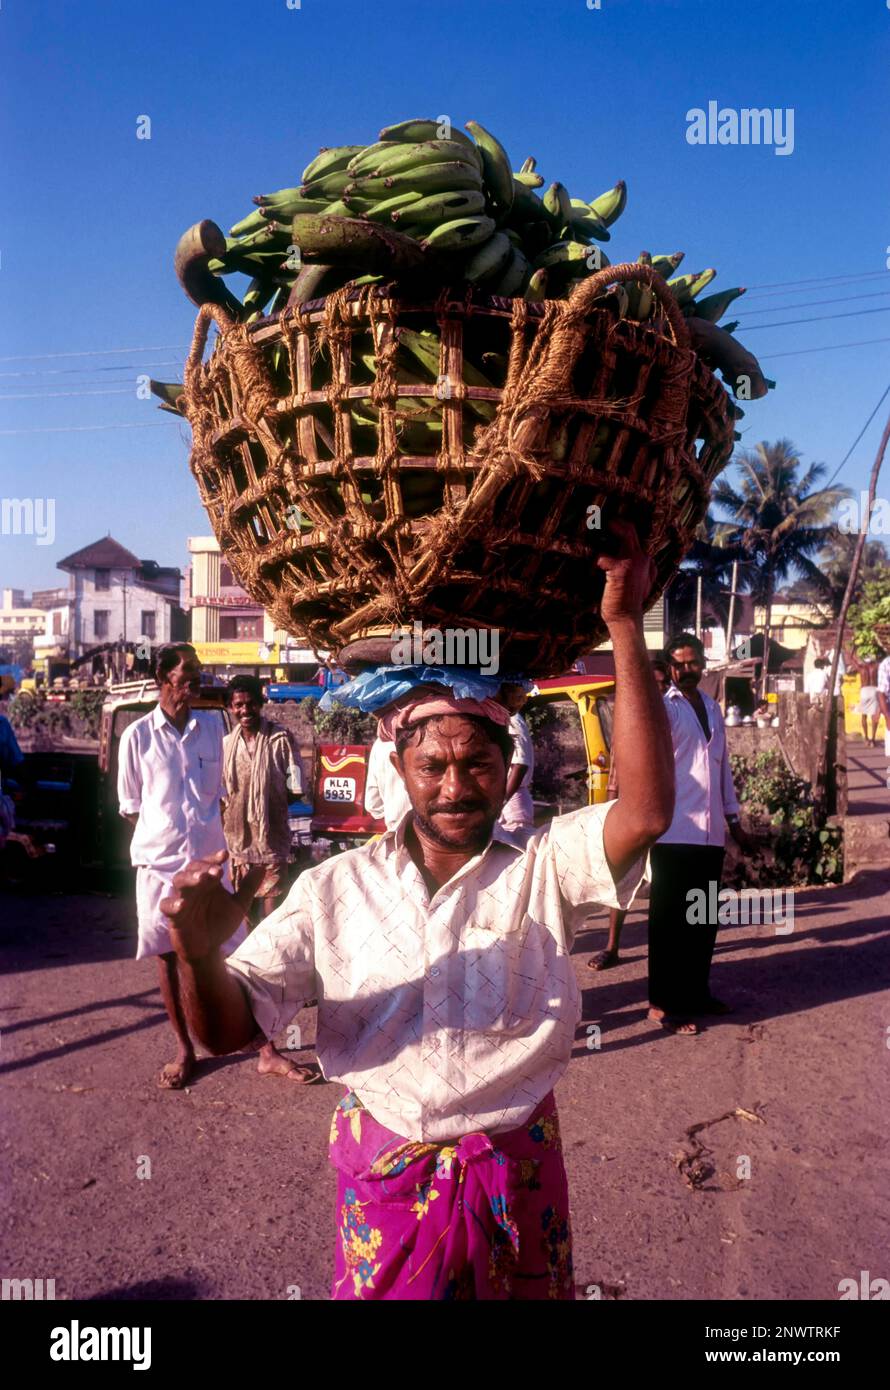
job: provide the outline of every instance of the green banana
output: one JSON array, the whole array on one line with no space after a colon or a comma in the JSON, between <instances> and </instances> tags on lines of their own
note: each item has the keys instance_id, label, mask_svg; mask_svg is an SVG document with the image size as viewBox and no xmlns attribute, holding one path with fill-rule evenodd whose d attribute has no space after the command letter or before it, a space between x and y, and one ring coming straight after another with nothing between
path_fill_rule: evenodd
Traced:
<instances>
[{"instance_id":1,"label":"green banana","mask_svg":"<svg viewBox=\"0 0 890 1390\"><path fill-rule=\"evenodd\" d=\"M513 247L512 256L499 279L488 286L491 293L506 297L513 297L521 295L524 291L530 275L530 268L528 260L521 250Z\"/></svg>"},{"instance_id":2,"label":"green banana","mask_svg":"<svg viewBox=\"0 0 890 1390\"><path fill-rule=\"evenodd\" d=\"M287 246L290 241L289 229L275 221L265 223L259 230L240 238L226 237L226 250L273 249L279 246Z\"/></svg>"},{"instance_id":3,"label":"green banana","mask_svg":"<svg viewBox=\"0 0 890 1390\"><path fill-rule=\"evenodd\" d=\"M626 207L627 197L626 183L621 179L616 185L589 203L590 209L594 216L598 218L608 227L619 217Z\"/></svg>"},{"instance_id":4,"label":"green banana","mask_svg":"<svg viewBox=\"0 0 890 1390\"><path fill-rule=\"evenodd\" d=\"M497 139L476 121L469 121L464 124L474 138L480 154L483 174L492 200L498 212L498 220L503 221L507 219L513 206L515 187L511 164L503 147Z\"/></svg>"},{"instance_id":5,"label":"green banana","mask_svg":"<svg viewBox=\"0 0 890 1390\"><path fill-rule=\"evenodd\" d=\"M438 163L424 164L401 173L384 176L367 176L354 180L347 185L345 196L355 195L368 198L393 196L399 192L408 191L427 193L449 190L472 189L481 190L483 185L482 175L477 166L464 161L444 161Z\"/></svg>"},{"instance_id":6,"label":"green banana","mask_svg":"<svg viewBox=\"0 0 890 1390\"><path fill-rule=\"evenodd\" d=\"M535 189L542 187L545 181L542 176L533 171L520 170L513 175L515 182L526 188Z\"/></svg>"},{"instance_id":7,"label":"green banana","mask_svg":"<svg viewBox=\"0 0 890 1390\"><path fill-rule=\"evenodd\" d=\"M473 148L473 142L448 121L416 119L405 121L382 129L378 137L380 142L390 142L419 143L442 139L464 143L468 148ZM443 125L447 125L449 133L446 137L439 134Z\"/></svg>"},{"instance_id":8,"label":"green banana","mask_svg":"<svg viewBox=\"0 0 890 1390\"><path fill-rule=\"evenodd\" d=\"M519 219L524 221L549 220L549 215L542 200L536 193L519 182L514 180L514 195L511 218L514 223Z\"/></svg>"},{"instance_id":9,"label":"green banana","mask_svg":"<svg viewBox=\"0 0 890 1390\"><path fill-rule=\"evenodd\" d=\"M532 302L544 300L547 296L548 272L544 267L535 271L532 275L525 293L525 299Z\"/></svg>"},{"instance_id":10,"label":"green banana","mask_svg":"<svg viewBox=\"0 0 890 1390\"><path fill-rule=\"evenodd\" d=\"M337 199L342 197L345 189L352 180L352 177L345 168L340 171L315 180L311 183L301 185L300 193L302 197L316 199Z\"/></svg>"},{"instance_id":11,"label":"green banana","mask_svg":"<svg viewBox=\"0 0 890 1390\"><path fill-rule=\"evenodd\" d=\"M399 222L401 230L410 225L411 230L421 229L459 218L468 218L484 213L486 205L485 193L474 190L463 190L449 193L437 193L421 199L402 210L392 215L394 220Z\"/></svg>"},{"instance_id":12,"label":"green banana","mask_svg":"<svg viewBox=\"0 0 890 1390\"><path fill-rule=\"evenodd\" d=\"M659 256L651 258L650 264L655 271L664 278L668 279L683 261L685 253L678 252L667 256Z\"/></svg>"},{"instance_id":13,"label":"green banana","mask_svg":"<svg viewBox=\"0 0 890 1390\"><path fill-rule=\"evenodd\" d=\"M402 329L398 331L399 345L407 349L432 377L438 380L440 372L440 345L438 337L431 333L419 333L406 329ZM463 380L466 385L484 388L492 388L493 383L464 357L463 368ZM466 405L481 418L487 420L492 418L496 409L495 403L483 400L469 399Z\"/></svg>"},{"instance_id":14,"label":"green banana","mask_svg":"<svg viewBox=\"0 0 890 1390\"><path fill-rule=\"evenodd\" d=\"M350 167L349 172L353 179L364 174L372 174L377 177L387 177L416 169L426 165L446 162L479 163L478 154L467 146L456 141L434 140L412 144L394 144L373 163L361 168Z\"/></svg>"},{"instance_id":15,"label":"green banana","mask_svg":"<svg viewBox=\"0 0 890 1390\"><path fill-rule=\"evenodd\" d=\"M706 297L693 305L691 312L696 316L715 323L720 319L734 300L746 292L744 288L735 288L722 291Z\"/></svg>"},{"instance_id":16,"label":"green banana","mask_svg":"<svg viewBox=\"0 0 890 1390\"><path fill-rule=\"evenodd\" d=\"M181 383L166 383L149 379L150 392L155 395L179 413L178 404L185 388Z\"/></svg>"},{"instance_id":17,"label":"green banana","mask_svg":"<svg viewBox=\"0 0 890 1390\"><path fill-rule=\"evenodd\" d=\"M263 227L266 220L260 210L256 210L230 228L229 236L235 238L247 235Z\"/></svg>"},{"instance_id":18,"label":"green banana","mask_svg":"<svg viewBox=\"0 0 890 1390\"><path fill-rule=\"evenodd\" d=\"M388 221L391 214L399 214L406 210L413 204L421 201L422 195L415 191L408 191L380 200L356 199L350 196L348 200L350 207L357 208L361 215L372 221ZM393 215L393 221L398 219Z\"/></svg>"},{"instance_id":19,"label":"green banana","mask_svg":"<svg viewBox=\"0 0 890 1390\"><path fill-rule=\"evenodd\" d=\"M243 305L245 310L249 312L260 311L269 303L278 287L266 277L254 277L243 297Z\"/></svg>"},{"instance_id":20,"label":"green banana","mask_svg":"<svg viewBox=\"0 0 890 1390\"><path fill-rule=\"evenodd\" d=\"M291 187L278 190L270 194L255 195L253 202L259 206L272 208L283 203L288 203L302 196L300 187Z\"/></svg>"},{"instance_id":21,"label":"green banana","mask_svg":"<svg viewBox=\"0 0 890 1390\"><path fill-rule=\"evenodd\" d=\"M678 304L682 306L691 300L715 278L716 270L710 269L703 272L690 273L667 280L668 284Z\"/></svg>"},{"instance_id":22,"label":"green banana","mask_svg":"<svg viewBox=\"0 0 890 1390\"><path fill-rule=\"evenodd\" d=\"M580 243L563 240L553 244L538 255L532 264L533 271L541 269L554 269L578 262L585 262L591 253L590 248Z\"/></svg>"},{"instance_id":23,"label":"green banana","mask_svg":"<svg viewBox=\"0 0 890 1390\"><path fill-rule=\"evenodd\" d=\"M486 241L496 230L495 220L486 216L477 216L452 220L441 224L428 233L421 245L423 249L447 250L468 248Z\"/></svg>"},{"instance_id":24,"label":"green banana","mask_svg":"<svg viewBox=\"0 0 890 1390\"><path fill-rule=\"evenodd\" d=\"M528 157L523 163L519 172L523 174L534 173L536 170L536 159L533 157Z\"/></svg>"},{"instance_id":25,"label":"green banana","mask_svg":"<svg viewBox=\"0 0 890 1390\"><path fill-rule=\"evenodd\" d=\"M305 185L330 174L336 173L345 169L350 160L360 153L366 147L359 145L346 145L342 146L322 148L316 158L312 160L303 172L301 183Z\"/></svg>"},{"instance_id":26,"label":"green banana","mask_svg":"<svg viewBox=\"0 0 890 1390\"><path fill-rule=\"evenodd\" d=\"M567 190L560 182L553 182L543 197L544 208L550 216L561 225L572 221L572 203Z\"/></svg>"},{"instance_id":27,"label":"green banana","mask_svg":"<svg viewBox=\"0 0 890 1390\"><path fill-rule=\"evenodd\" d=\"M347 171L354 177L372 171L378 159L397 146L398 142L390 141L379 141L365 148L350 160L346 167Z\"/></svg>"},{"instance_id":28,"label":"green banana","mask_svg":"<svg viewBox=\"0 0 890 1390\"><path fill-rule=\"evenodd\" d=\"M484 282L502 273L515 254L515 249L509 237L501 231L494 233L471 257L463 269L463 278L470 282Z\"/></svg>"}]
</instances>

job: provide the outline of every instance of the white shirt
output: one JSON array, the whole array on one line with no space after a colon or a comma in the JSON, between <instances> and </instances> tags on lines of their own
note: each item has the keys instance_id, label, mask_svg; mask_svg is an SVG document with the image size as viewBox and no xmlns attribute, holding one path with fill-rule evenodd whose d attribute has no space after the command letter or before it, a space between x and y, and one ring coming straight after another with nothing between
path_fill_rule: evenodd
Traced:
<instances>
[{"instance_id":1,"label":"white shirt","mask_svg":"<svg viewBox=\"0 0 890 1390\"><path fill-rule=\"evenodd\" d=\"M509 730L514 742L514 752L511 760L510 767L525 765L527 769L517 790L502 808L500 820L503 825L511 829L534 824L534 808L531 792L531 783L534 767L534 750L530 732L527 723L519 712L511 715L509 723Z\"/></svg>"},{"instance_id":2,"label":"white shirt","mask_svg":"<svg viewBox=\"0 0 890 1390\"><path fill-rule=\"evenodd\" d=\"M387 829L393 829L411 807L403 779L390 761L390 753L395 752L395 743L376 737L368 757L364 799L365 810L376 819L384 819Z\"/></svg>"},{"instance_id":3,"label":"white shirt","mask_svg":"<svg viewBox=\"0 0 890 1390\"><path fill-rule=\"evenodd\" d=\"M571 1055L579 1013L579 994L570 957L574 920L597 904L626 908L632 901L645 870L641 859L616 887L603 848L603 823L614 802L555 817L547 828L509 832L496 824L488 846L431 896L404 842L409 816L378 839L302 873L284 903L254 931L225 964L243 979L258 1026L269 1039L310 999L318 998L317 1053L324 1075L353 1089L376 1120L408 1139L440 1142L480 1130L497 1132L521 1125L564 1073Z\"/></svg>"},{"instance_id":4,"label":"white shirt","mask_svg":"<svg viewBox=\"0 0 890 1390\"><path fill-rule=\"evenodd\" d=\"M881 662L878 667L877 676L877 690L887 696L890 696L890 656L886 656Z\"/></svg>"},{"instance_id":5,"label":"white shirt","mask_svg":"<svg viewBox=\"0 0 890 1390\"><path fill-rule=\"evenodd\" d=\"M805 691L810 697L811 701L823 695L827 691L829 676L828 670L824 668L814 668L805 676Z\"/></svg>"},{"instance_id":6,"label":"white shirt","mask_svg":"<svg viewBox=\"0 0 890 1390\"><path fill-rule=\"evenodd\" d=\"M725 815L738 813L739 808L731 773L723 717L719 707L706 693L699 692L707 713L711 737L706 743L704 731L691 704L677 687L671 687L663 697L670 724L675 760L676 794L674 816L670 827L658 843L721 846L725 845Z\"/></svg>"},{"instance_id":7,"label":"white shirt","mask_svg":"<svg viewBox=\"0 0 890 1390\"><path fill-rule=\"evenodd\" d=\"M211 711L193 711L181 737L159 706L126 728L119 744L118 795L121 814L139 814L131 845L131 862L137 866L147 866L169 876L183 868L191 859L204 857L226 847L220 812L223 764L222 759L223 724L219 715Z\"/></svg>"}]
</instances>

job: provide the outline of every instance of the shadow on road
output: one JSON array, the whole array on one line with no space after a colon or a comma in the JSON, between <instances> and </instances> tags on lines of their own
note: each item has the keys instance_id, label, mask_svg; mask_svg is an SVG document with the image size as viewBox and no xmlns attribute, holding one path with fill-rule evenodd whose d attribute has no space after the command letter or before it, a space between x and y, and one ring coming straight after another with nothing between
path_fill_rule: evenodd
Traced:
<instances>
[{"instance_id":1,"label":"shadow on road","mask_svg":"<svg viewBox=\"0 0 890 1390\"><path fill-rule=\"evenodd\" d=\"M890 968L890 920L884 895L890 892L890 869L862 872L852 882L829 889L801 889L795 900L795 929L792 935L777 936L767 924L748 936L739 935L741 929L725 928L716 945L713 981L715 993L735 1005L736 1013L723 1019L703 1021L703 1029L752 1023L815 1009L824 1004L884 991ZM587 1046L586 1028L599 1023L604 1037L612 1028L624 1028L647 1018L646 978L622 979L620 968L592 978L591 986L582 991L582 1017L572 1057L597 1055ZM646 921L638 919L627 923L622 938L622 965L646 965ZM653 1024L651 1032L607 1042L612 1051L664 1040L671 1035ZM804 931L797 929L798 917L835 916L856 904L863 910L855 919L818 926L808 921ZM587 931L576 941L573 953L586 955L597 948ZM788 947L795 937L822 943L795 950ZM743 959L725 960L720 957L743 950L749 953ZM605 917L593 929L606 927Z\"/></svg>"}]
</instances>

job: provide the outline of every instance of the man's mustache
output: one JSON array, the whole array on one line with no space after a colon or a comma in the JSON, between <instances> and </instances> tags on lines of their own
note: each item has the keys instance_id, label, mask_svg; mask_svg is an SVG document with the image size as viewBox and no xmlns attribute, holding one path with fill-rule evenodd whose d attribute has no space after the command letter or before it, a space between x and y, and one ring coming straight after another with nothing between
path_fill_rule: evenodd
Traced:
<instances>
[{"instance_id":1,"label":"man's mustache","mask_svg":"<svg viewBox=\"0 0 890 1390\"><path fill-rule=\"evenodd\" d=\"M461 801L463 802L450 803L443 805L430 806L428 809L429 814L457 814L465 812L471 812L483 809L483 804L478 801Z\"/></svg>"}]
</instances>

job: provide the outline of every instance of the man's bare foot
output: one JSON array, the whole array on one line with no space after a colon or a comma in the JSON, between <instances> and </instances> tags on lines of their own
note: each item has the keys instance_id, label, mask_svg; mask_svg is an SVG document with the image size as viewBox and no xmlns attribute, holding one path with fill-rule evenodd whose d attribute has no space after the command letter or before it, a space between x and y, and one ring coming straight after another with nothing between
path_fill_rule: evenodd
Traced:
<instances>
[{"instance_id":1,"label":"man's bare foot","mask_svg":"<svg viewBox=\"0 0 890 1390\"><path fill-rule=\"evenodd\" d=\"M157 1083L160 1089L180 1090L186 1086L194 1069L195 1058L193 1054L178 1059L165 1065L159 1075Z\"/></svg>"},{"instance_id":2,"label":"man's bare foot","mask_svg":"<svg viewBox=\"0 0 890 1390\"><path fill-rule=\"evenodd\" d=\"M651 1006L648 1011L649 1019L658 1022L663 1029L676 1034L685 1035L697 1035L701 1031L694 1021L670 1015L663 1010Z\"/></svg>"},{"instance_id":3,"label":"man's bare foot","mask_svg":"<svg viewBox=\"0 0 890 1390\"><path fill-rule=\"evenodd\" d=\"M608 969L620 964L618 950L606 949L590 957L587 963L588 967L597 971Z\"/></svg>"},{"instance_id":4,"label":"man's bare foot","mask_svg":"<svg viewBox=\"0 0 890 1390\"><path fill-rule=\"evenodd\" d=\"M267 1044L260 1051L258 1062L258 1074L266 1076L282 1076L299 1084L308 1085L320 1083L324 1079L319 1067L314 1064L298 1064L291 1059L284 1056L271 1044Z\"/></svg>"}]
</instances>

